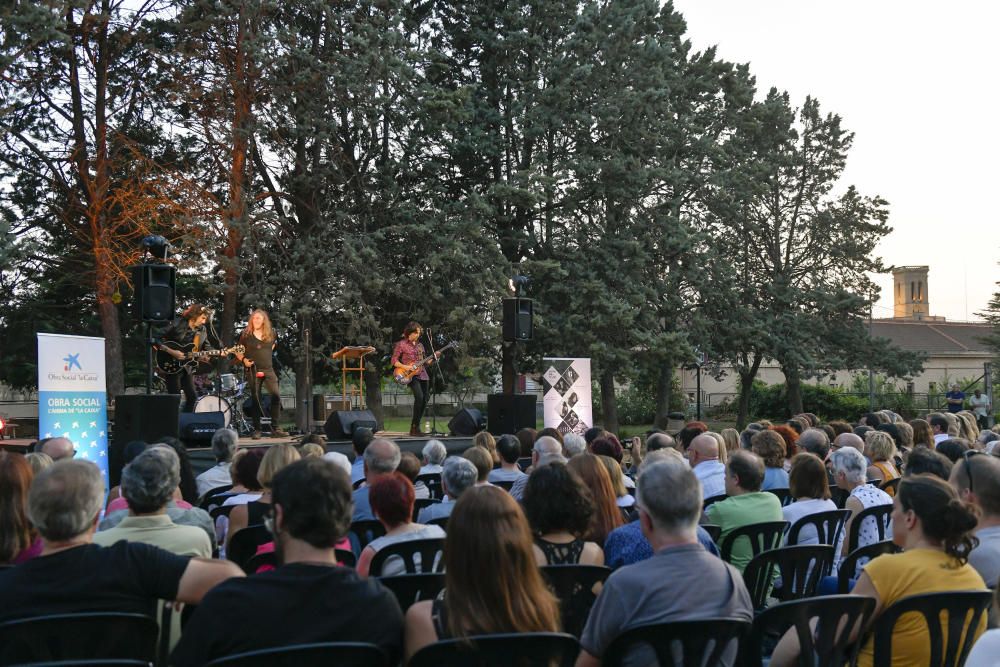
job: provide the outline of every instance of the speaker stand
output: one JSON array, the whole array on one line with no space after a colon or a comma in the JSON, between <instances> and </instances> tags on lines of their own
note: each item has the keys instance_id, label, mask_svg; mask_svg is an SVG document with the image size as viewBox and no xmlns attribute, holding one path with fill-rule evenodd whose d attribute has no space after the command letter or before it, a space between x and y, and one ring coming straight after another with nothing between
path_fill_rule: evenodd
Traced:
<instances>
[{"instance_id":1,"label":"speaker stand","mask_svg":"<svg viewBox=\"0 0 1000 667\"><path fill-rule=\"evenodd\" d=\"M433 388L433 378L428 383L428 390L431 394L432 408L432 419L431 432L427 435L436 436L445 436L446 434L438 432L436 421L437 412L436 399L437 392ZM440 359L435 359L431 366L435 367L442 386L446 383L443 374L440 368ZM436 354L430 330L426 330L425 333L429 343L432 355ZM421 427L418 424L418 429Z\"/></svg>"},{"instance_id":2,"label":"speaker stand","mask_svg":"<svg viewBox=\"0 0 1000 667\"><path fill-rule=\"evenodd\" d=\"M146 323L146 395L152 394L153 368L153 348L154 340L152 334L152 324L147 321Z\"/></svg>"}]
</instances>

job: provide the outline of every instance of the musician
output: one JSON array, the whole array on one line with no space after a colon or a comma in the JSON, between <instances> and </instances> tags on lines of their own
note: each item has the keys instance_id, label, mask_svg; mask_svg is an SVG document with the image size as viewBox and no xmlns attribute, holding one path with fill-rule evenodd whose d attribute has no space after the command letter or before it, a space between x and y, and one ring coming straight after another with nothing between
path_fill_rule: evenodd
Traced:
<instances>
[{"instance_id":1,"label":"musician","mask_svg":"<svg viewBox=\"0 0 1000 667\"><path fill-rule=\"evenodd\" d=\"M417 368L417 364L425 358L425 352L422 343L418 342L423 332L422 326L417 322L409 321L404 328L402 339L397 342L394 348L391 360L395 372L412 370ZM421 367L419 373L408 383L414 398L414 402L410 432L410 436L421 436L428 435L420 430L420 423L429 395L429 376L425 367ZM435 358L441 355L437 352ZM431 359L428 364L433 363Z\"/></svg>"},{"instance_id":2,"label":"musician","mask_svg":"<svg viewBox=\"0 0 1000 667\"><path fill-rule=\"evenodd\" d=\"M160 350L181 361L185 359L185 352L174 348L192 346L188 352L194 352L214 349L209 339L205 325L211 312L206 306L195 302L182 312L167 328L162 331L156 346ZM183 393L185 398L183 412L190 412L194 410L197 399L193 378L197 366L189 367L185 366L180 372L164 375L168 393L175 394Z\"/></svg>"},{"instance_id":3,"label":"musician","mask_svg":"<svg viewBox=\"0 0 1000 667\"><path fill-rule=\"evenodd\" d=\"M254 432L251 439L259 439L261 435L261 416L263 412L261 396L261 385L265 386L270 396L271 434L275 437L288 437L288 433L279 429L279 422L281 406L278 380L273 367L272 357L276 344L276 335L268 315L263 309L255 309L251 315L247 326L240 336L239 343L245 347L245 353L235 355L248 370L250 377L249 383L257 408L254 412ZM264 377L257 377L262 372Z\"/></svg>"}]
</instances>

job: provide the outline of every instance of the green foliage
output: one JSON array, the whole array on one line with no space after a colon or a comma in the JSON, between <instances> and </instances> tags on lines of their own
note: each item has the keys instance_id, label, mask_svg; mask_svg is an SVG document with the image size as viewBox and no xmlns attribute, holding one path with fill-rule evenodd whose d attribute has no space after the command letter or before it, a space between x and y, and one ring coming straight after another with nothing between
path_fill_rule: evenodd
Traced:
<instances>
[{"instance_id":1,"label":"green foliage","mask_svg":"<svg viewBox=\"0 0 1000 667\"><path fill-rule=\"evenodd\" d=\"M655 406L652 394L636 386L632 386L624 390L619 391L616 396L619 420L621 424L652 424L655 411Z\"/></svg>"},{"instance_id":2,"label":"green foliage","mask_svg":"<svg viewBox=\"0 0 1000 667\"><path fill-rule=\"evenodd\" d=\"M867 399L850 394L839 388L804 383L801 387L804 411L816 414L825 420L841 419L853 421L869 410ZM787 388L785 384L768 385L760 381L755 381L751 390L750 409L750 419L765 418L771 420L783 421L791 417L787 401Z\"/></svg>"}]
</instances>

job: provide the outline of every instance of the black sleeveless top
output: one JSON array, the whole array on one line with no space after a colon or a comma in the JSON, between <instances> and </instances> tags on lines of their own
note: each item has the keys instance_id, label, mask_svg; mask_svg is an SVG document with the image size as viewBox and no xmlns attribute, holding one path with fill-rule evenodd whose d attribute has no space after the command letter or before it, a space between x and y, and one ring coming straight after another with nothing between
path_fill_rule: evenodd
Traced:
<instances>
[{"instance_id":1,"label":"black sleeveless top","mask_svg":"<svg viewBox=\"0 0 1000 667\"><path fill-rule=\"evenodd\" d=\"M259 525L264 523L264 517L269 514L272 508L272 503L263 503L258 501L254 501L247 504L247 526Z\"/></svg>"},{"instance_id":2,"label":"black sleeveless top","mask_svg":"<svg viewBox=\"0 0 1000 667\"><path fill-rule=\"evenodd\" d=\"M534 539L535 544L540 548L545 556L548 565L566 565L579 564L580 559L585 542L583 539L578 538L568 543L553 543L536 536Z\"/></svg>"}]
</instances>

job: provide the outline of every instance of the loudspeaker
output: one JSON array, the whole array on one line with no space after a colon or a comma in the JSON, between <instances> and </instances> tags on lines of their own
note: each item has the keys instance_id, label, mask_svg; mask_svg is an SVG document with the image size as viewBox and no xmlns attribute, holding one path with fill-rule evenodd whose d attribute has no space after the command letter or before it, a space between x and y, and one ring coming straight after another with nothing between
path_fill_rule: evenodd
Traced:
<instances>
[{"instance_id":1,"label":"loudspeaker","mask_svg":"<svg viewBox=\"0 0 1000 667\"><path fill-rule=\"evenodd\" d=\"M470 408L461 409L449 422L448 427L450 434L461 436L472 436L485 428L486 424L482 414L478 409Z\"/></svg>"},{"instance_id":2,"label":"loudspeaker","mask_svg":"<svg viewBox=\"0 0 1000 667\"><path fill-rule=\"evenodd\" d=\"M130 441L141 440L151 443L165 436L178 437L178 415L180 411L181 396L177 394L160 394L156 395L136 394L115 396L115 410L112 437L109 453L109 473L112 486L120 483L120 476L124 463L123 458L124 448Z\"/></svg>"},{"instance_id":3,"label":"loudspeaker","mask_svg":"<svg viewBox=\"0 0 1000 667\"><path fill-rule=\"evenodd\" d=\"M174 266L167 264L143 264L131 267L134 293L133 306L133 313L135 318L144 322L168 322L174 317L175 301L175 282L176 270Z\"/></svg>"},{"instance_id":4,"label":"loudspeaker","mask_svg":"<svg viewBox=\"0 0 1000 667\"><path fill-rule=\"evenodd\" d=\"M533 333L533 313L532 300L521 298L505 298L503 302L503 317L502 330L503 340L509 342L531 340Z\"/></svg>"},{"instance_id":5,"label":"loudspeaker","mask_svg":"<svg viewBox=\"0 0 1000 667\"><path fill-rule=\"evenodd\" d=\"M521 428L535 428L536 424L535 410L536 400L536 395L512 394L490 394L487 398L488 429L493 435L514 434Z\"/></svg>"},{"instance_id":6,"label":"loudspeaker","mask_svg":"<svg viewBox=\"0 0 1000 667\"><path fill-rule=\"evenodd\" d=\"M325 395L323 394L313 394L312 407L312 420L317 422L321 421L325 422L327 415Z\"/></svg>"},{"instance_id":7,"label":"loudspeaker","mask_svg":"<svg viewBox=\"0 0 1000 667\"><path fill-rule=\"evenodd\" d=\"M225 416L223 412L194 412L190 413L179 413L179 437L187 446L198 446L205 447L210 446L211 439L215 431L225 426Z\"/></svg>"},{"instance_id":8,"label":"loudspeaker","mask_svg":"<svg viewBox=\"0 0 1000 667\"><path fill-rule=\"evenodd\" d=\"M352 411L338 410L331 413L325 423L324 430L328 440L337 440L350 439L357 428L369 428L374 432L377 428L377 422L372 412L365 410Z\"/></svg>"}]
</instances>

